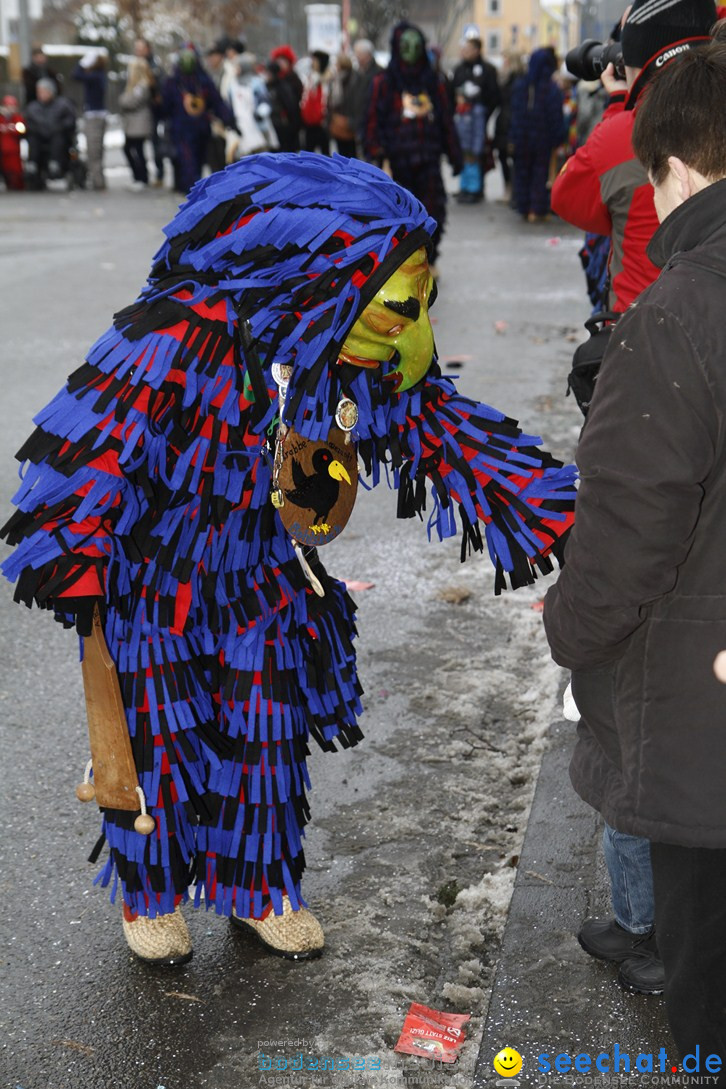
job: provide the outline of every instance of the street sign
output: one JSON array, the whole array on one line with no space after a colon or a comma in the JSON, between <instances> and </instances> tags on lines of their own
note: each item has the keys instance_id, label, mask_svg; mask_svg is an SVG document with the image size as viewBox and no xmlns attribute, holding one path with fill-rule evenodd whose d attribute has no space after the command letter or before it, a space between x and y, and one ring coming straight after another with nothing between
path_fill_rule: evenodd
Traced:
<instances>
[{"instance_id":1,"label":"street sign","mask_svg":"<svg viewBox=\"0 0 726 1089\"><path fill-rule=\"evenodd\" d=\"M323 50L333 57L342 51L343 39L341 19L341 8L339 4L316 3L305 5L305 10L307 19L308 51Z\"/></svg>"}]
</instances>

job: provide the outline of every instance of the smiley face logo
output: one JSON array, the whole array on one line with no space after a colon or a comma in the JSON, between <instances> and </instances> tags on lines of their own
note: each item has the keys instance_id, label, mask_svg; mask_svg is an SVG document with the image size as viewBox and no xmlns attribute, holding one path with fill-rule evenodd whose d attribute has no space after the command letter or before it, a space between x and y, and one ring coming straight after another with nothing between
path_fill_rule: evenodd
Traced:
<instances>
[{"instance_id":1,"label":"smiley face logo","mask_svg":"<svg viewBox=\"0 0 726 1089\"><path fill-rule=\"evenodd\" d=\"M496 1072L505 1078L514 1077L521 1071L523 1062L521 1055L511 1047L505 1047L496 1055L493 1061L493 1065Z\"/></svg>"}]
</instances>

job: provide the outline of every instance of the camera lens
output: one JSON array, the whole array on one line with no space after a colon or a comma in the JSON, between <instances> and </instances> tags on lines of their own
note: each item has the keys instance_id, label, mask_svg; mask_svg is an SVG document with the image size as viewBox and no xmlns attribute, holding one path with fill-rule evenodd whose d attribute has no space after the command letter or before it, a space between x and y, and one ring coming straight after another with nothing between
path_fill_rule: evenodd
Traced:
<instances>
[{"instance_id":1,"label":"camera lens","mask_svg":"<svg viewBox=\"0 0 726 1089\"><path fill-rule=\"evenodd\" d=\"M599 77L599 73L594 66L593 55L598 55L603 47L601 43L593 39L587 39L566 54L566 67L576 78L590 81Z\"/></svg>"},{"instance_id":2,"label":"camera lens","mask_svg":"<svg viewBox=\"0 0 726 1089\"><path fill-rule=\"evenodd\" d=\"M613 63L617 77L623 79L625 74L622 58L622 51L620 43L616 42L601 43L593 39L587 39L566 54L566 67L576 78L588 81L599 79L603 71L607 68L608 64Z\"/></svg>"}]
</instances>

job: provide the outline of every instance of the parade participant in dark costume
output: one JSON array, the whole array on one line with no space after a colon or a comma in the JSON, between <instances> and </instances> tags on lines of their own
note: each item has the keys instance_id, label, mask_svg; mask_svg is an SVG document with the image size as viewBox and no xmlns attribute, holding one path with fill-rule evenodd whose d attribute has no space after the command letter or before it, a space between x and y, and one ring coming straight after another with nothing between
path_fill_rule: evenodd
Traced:
<instances>
[{"instance_id":1,"label":"parade participant in dark costume","mask_svg":"<svg viewBox=\"0 0 726 1089\"><path fill-rule=\"evenodd\" d=\"M312 546L328 542L342 529L355 497L358 454L373 486L384 472L398 492L398 517L428 516L428 531L442 538L462 532L462 555L486 547L496 570L495 590L532 582L536 568L548 571L572 519L574 469L564 469L500 412L462 397L437 366L428 308L435 290L426 255L435 226L418 201L375 167L345 158L303 154L251 156L198 184L169 226L141 296L119 314L59 395L36 419L37 429L17 456L26 463L16 511L2 533L17 548L2 570L17 583L16 600L48 608L84 635L85 655L96 654L100 627L117 671L140 793L131 807L105 807L104 830L111 854L99 880L123 893L126 940L141 959L167 962L188 959L192 946L178 905L191 897L255 933L277 954L312 957L323 948L323 931L301 897L303 830L308 818L306 758L310 736L326 751L358 742L361 704L353 646L355 609L342 584L327 575Z\"/></svg>"},{"instance_id":2,"label":"parade participant in dark costume","mask_svg":"<svg viewBox=\"0 0 726 1089\"><path fill-rule=\"evenodd\" d=\"M213 82L202 66L196 49L190 45L182 49L174 73L166 81L163 88L163 113L166 119L168 135L174 148L175 189L185 194L201 176L211 132L211 114L215 116L230 128L236 128L234 117L230 107L223 101Z\"/></svg>"},{"instance_id":3,"label":"parade participant in dark costume","mask_svg":"<svg viewBox=\"0 0 726 1089\"><path fill-rule=\"evenodd\" d=\"M446 216L446 196L440 165L441 155L447 156L456 175L462 169L462 153L454 125L451 103L444 81L434 72L426 52L424 35L417 27L401 21L394 29L391 40L391 59L387 68L374 79L367 114L364 143L366 158L379 164L387 160L394 180L415 194L437 223L433 241L432 261L435 262Z\"/></svg>"},{"instance_id":4,"label":"parade participant in dark costume","mask_svg":"<svg viewBox=\"0 0 726 1089\"><path fill-rule=\"evenodd\" d=\"M549 214L549 196L548 185L552 153L563 142L566 132L562 93L552 79L557 64L554 52L551 48L542 48L534 51L530 59L527 75L520 78L513 87L511 101L510 141L513 147L514 174L513 193L516 209L527 220L534 222Z\"/></svg>"}]
</instances>

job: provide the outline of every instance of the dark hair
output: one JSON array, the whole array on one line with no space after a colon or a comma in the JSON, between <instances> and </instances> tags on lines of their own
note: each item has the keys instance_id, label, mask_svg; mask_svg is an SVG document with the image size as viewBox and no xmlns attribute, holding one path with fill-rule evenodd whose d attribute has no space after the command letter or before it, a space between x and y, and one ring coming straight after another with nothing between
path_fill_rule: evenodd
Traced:
<instances>
[{"instance_id":1,"label":"dark hair","mask_svg":"<svg viewBox=\"0 0 726 1089\"><path fill-rule=\"evenodd\" d=\"M675 156L711 181L726 175L726 43L715 42L703 47L693 48L664 66L650 82L644 93L636 115L632 136L633 149L656 185L667 177L669 156Z\"/></svg>"},{"instance_id":2,"label":"dark hair","mask_svg":"<svg viewBox=\"0 0 726 1089\"><path fill-rule=\"evenodd\" d=\"M710 34L714 42L726 43L726 19L719 19L713 26L710 31Z\"/></svg>"}]
</instances>

